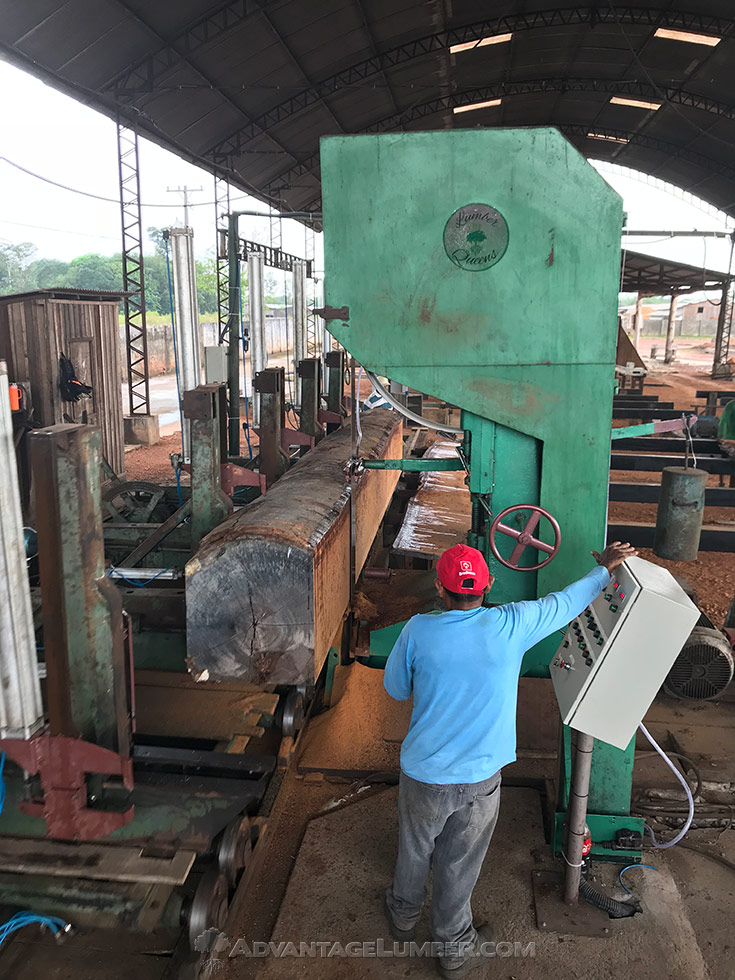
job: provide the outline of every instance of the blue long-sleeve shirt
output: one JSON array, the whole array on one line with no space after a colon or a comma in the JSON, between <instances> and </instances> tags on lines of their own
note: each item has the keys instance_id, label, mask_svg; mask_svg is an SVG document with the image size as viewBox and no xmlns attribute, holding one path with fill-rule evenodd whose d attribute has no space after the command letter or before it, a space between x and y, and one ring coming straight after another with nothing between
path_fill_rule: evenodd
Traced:
<instances>
[{"instance_id":1,"label":"blue long-sleeve shirt","mask_svg":"<svg viewBox=\"0 0 735 980\"><path fill-rule=\"evenodd\" d=\"M483 607L412 616L396 641L385 667L384 686L391 698L404 701L413 695L414 702L409 729L401 748L401 768L408 776L423 782L435 784L473 783L484 780L515 759L517 691L522 659L526 651L580 614L611 580L607 569L601 565L564 590L533 601L515 602L493 608Z\"/></svg>"}]
</instances>

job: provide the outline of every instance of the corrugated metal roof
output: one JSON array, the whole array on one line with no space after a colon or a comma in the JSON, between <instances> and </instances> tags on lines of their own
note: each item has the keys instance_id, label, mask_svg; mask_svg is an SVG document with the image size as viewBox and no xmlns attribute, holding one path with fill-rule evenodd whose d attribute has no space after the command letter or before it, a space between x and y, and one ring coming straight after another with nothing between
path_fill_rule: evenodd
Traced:
<instances>
[{"instance_id":1,"label":"corrugated metal roof","mask_svg":"<svg viewBox=\"0 0 735 980\"><path fill-rule=\"evenodd\" d=\"M556 125L585 155L614 161L667 179L735 215L735 106L732 93L735 23L731 0L659 0L632 6L593 2L564 7L535 0L487 4L474 0L229 0L29 0L6 6L0 26L0 49L8 58L112 116L119 114L144 134L208 168L221 170L235 185L289 210L320 209L318 139L325 134L477 126ZM722 39L715 46L657 37L659 27ZM461 114L455 108L498 99L501 104ZM614 96L661 106L657 109L610 103ZM509 40L482 44L483 39L510 34ZM475 45L452 53L456 44Z\"/></svg>"},{"instance_id":2,"label":"corrugated metal roof","mask_svg":"<svg viewBox=\"0 0 735 980\"><path fill-rule=\"evenodd\" d=\"M721 288L728 282L727 274L704 268L692 266L675 260L662 259L634 251L623 250L621 262L621 290L625 292L640 292L648 296L665 295L675 292L679 293L696 292Z\"/></svg>"}]
</instances>

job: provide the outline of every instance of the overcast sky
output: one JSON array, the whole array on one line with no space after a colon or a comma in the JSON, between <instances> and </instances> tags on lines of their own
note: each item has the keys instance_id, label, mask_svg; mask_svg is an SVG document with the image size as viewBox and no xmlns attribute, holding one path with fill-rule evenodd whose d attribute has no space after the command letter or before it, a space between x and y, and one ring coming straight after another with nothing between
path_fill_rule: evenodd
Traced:
<instances>
[{"instance_id":1,"label":"overcast sky","mask_svg":"<svg viewBox=\"0 0 735 980\"><path fill-rule=\"evenodd\" d=\"M72 187L113 199L109 203L66 191L23 173L0 159L0 239L5 242L34 242L40 256L67 260L89 251L110 254L120 250L120 225L115 125L113 121L0 60L0 155L41 175ZM144 227L183 224L182 196L168 192L166 188L187 185L204 189L191 195L192 202L213 202L213 176L152 143L140 140L140 169ZM668 192L603 167L604 176L623 197L629 226L638 229L725 229L724 215L714 216ZM628 247L681 261L722 270L728 269L730 243L722 240L682 239L648 243L626 239ZM204 256L214 246L214 217L212 204L191 208L197 256ZM303 256L305 244L303 227L293 222L284 222L284 249ZM241 235L268 242L268 223L259 219L242 219ZM264 206L233 189L239 208Z\"/></svg>"}]
</instances>

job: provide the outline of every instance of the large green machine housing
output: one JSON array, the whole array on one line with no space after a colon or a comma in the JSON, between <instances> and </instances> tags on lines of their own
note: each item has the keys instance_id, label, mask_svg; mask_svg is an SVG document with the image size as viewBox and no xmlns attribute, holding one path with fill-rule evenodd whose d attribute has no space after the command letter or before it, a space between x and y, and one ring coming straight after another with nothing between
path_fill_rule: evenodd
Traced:
<instances>
[{"instance_id":1,"label":"large green machine housing","mask_svg":"<svg viewBox=\"0 0 735 980\"><path fill-rule=\"evenodd\" d=\"M534 598L566 586L591 568L590 550L603 547L606 528L622 204L619 196L556 129L474 130L324 138L321 147L327 304L349 308L349 319L329 325L336 338L366 369L461 407L474 514L470 543L484 550L496 579L491 598L494 603ZM509 570L492 557L485 516L519 504L538 504L558 519L562 543L557 557L539 571ZM620 827L643 829L629 815L633 744L624 752L600 742L595 747L588 820L595 840L611 840ZM523 673L544 678L559 638L552 637L527 653ZM527 548L522 564L537 564L536 553ZM506 558L514 543L506 538L499 548ZM569 735L566 731L564 759L569 759Z\"/></svg>"}]
</instances>

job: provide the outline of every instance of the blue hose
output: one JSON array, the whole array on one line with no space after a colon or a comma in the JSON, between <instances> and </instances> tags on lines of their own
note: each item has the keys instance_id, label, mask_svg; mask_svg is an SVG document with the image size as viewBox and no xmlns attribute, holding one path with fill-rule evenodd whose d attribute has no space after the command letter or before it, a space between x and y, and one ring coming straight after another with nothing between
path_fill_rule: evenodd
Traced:
<instances>
[{"instance_id":1,"label":"blue hose","mask_svg":"<svg viewBox=\"0 0 735 980\"><path fill-rule=\"evenodd\" d=\"M11 934L28 925L36 924L47 927L53 931L55 936L70 930L70 924L59 917L40 915L27 911L22 911L17 913L6 922L0 926L0 947Z\"/></svg>"}]
</instances>

